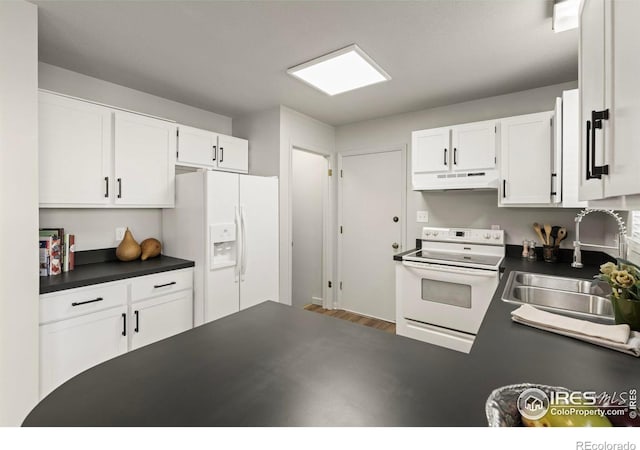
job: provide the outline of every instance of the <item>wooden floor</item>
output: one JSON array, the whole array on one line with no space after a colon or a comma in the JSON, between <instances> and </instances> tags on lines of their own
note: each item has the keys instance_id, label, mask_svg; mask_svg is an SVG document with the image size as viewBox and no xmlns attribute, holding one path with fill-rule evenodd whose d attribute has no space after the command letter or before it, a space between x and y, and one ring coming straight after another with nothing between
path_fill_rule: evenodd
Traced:
<instances>
[{"instance_id":1,"label":"wooden floor","mask_svg":"<svg viewBox=\"0 0 640 450\"><path fill-rule=\"evenodd\" d=\"M313 304L309 304L304 307L305 310L311 311L340 319L345 320L381 330L395 335L396 330L396 326L394 323L361 315L347 311L338 309L330 310L325 309L320 306Z\"/></svg>"}]
</instances>

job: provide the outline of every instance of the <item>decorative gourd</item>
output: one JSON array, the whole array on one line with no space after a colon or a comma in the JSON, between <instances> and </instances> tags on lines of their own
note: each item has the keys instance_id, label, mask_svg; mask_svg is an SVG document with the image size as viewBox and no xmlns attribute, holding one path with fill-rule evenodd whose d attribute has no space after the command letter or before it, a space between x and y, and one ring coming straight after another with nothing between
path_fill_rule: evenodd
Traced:
<instances>
[{"instance_id":1,"label":"decorative gourd","mask_svg":"<svg viewBox=\"0 0 640 450\"><path fill-rule=\"evenodd\" d=\"M142 252L141 256L141 260L145 261L149 258L153 258L161 254L161 242L154 238L149 238L142 241L140 245Z\"/></svg>"},{"instance_id":2,"label":"decorative gourd","mask_svg":"<svg viewBox=\"0 0 640 450\"><path fill-rule=\"evenodd\" d=\"M135 260L139 258L141 253L141 246L136 242L128 228L127 229L123 239L116 249L116 256L119 260L124 261L130 261Z\"/></svg>"}]
</instances>

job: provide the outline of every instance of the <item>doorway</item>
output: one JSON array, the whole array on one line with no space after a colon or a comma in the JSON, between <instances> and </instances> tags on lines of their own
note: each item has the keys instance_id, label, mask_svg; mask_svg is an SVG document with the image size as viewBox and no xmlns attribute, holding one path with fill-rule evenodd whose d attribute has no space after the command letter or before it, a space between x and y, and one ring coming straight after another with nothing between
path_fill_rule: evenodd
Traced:
<instances>
[{"instance_id":1,"label":"doorway","mask_svg":"<svg viewBox=\"0 0 640 450\"><path fill-rule=\"evenodd\" d=\"M291 171L292 243L292 305L301 308L313 304L322 306L327 303L325 286L327 283L325 269L326 264L327 232L329 175L330 162L328 156L293 147L292 152Z\"/></svg>"},{"instance_id":2,"label":"doorway","mask_svg":"<svg viewBox=\"0 0 640 450\"><path fill-rule=\"evenodd\" d=\"M392 257L406 246L404 229L406 185L406 151L402 148L388 151L352 153L339 156L339 183L338 274L339 284L337 307L359 314L388 321L395 322L395 264Z\"/></svg>"}]
</instances>

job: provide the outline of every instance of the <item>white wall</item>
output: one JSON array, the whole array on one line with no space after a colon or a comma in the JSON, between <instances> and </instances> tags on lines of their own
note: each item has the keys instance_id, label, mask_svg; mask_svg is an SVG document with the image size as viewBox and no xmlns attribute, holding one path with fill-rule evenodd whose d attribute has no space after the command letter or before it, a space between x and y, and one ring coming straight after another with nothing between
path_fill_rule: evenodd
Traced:
<instances>
[{"instance_id":1,"label":"white wall","mask_svg":"<svg viewBox=\"0 0 640 450\"><path fill-rule=\"evenodd\" d=\"M407 179L410 180L410 144L412 131L536 112L553 110L555 97L562 95L562 91L577 87L577 81L561 84L431 109L397 115L338 127L336 131L336 151L342 153L371 148L382 148L389 146L406 145L409 150L408 155ZM479 192L460 191L438 192L413 192L408 182L406 229L409 244L419 236L423 224L416 223L416 210L428 210L430 214L429 226L487 227L496 223L506 230L508 244L521 244L523 239L536 239L531 227L534 221L566 226L569 232L568 239L563 242L565 247L571 247L571 241L574 234L574 217L577 210L563 209L497 208L497 191ZM582 237L602 243L605 232L605 218L593 216L587 227L581 228ZM611 236L607 235L607 242L611 245Z\"/></svg>"},{"instance_id":2,"label":"white wall","mask_svg":"<svg viewBox=\"0 0 640 450\"><path fill-rule=\"evenodd\" d=\"M280 168L279 172L280 182L279 196L280 220L280 302L290 304L292 300L292 235L291 226L292 222L291 209L292 200L290 195L291 175L291 163L292 151L294 147L318 153L331 155L335 153L335 129L331 126L286 107L282 106L280 118ZM336 177L332 177L334 186ZM330 235L334 234L330 230Z\"/></svg>"},{"instance_id":3,"label":"white wall","mask_svg":"<svg viewBox=\"0 0 640 450\"><path fill-rule=\"evenodd\" d=\"M115 240L115 227L128 227L136 240L140 242L145 239L151 237L161 240L161 209L95 209L91 210L77 209L48 209L42 208L40 212L40 226L44 228L55 228L64 227L66 232L76 235L76 251L115 247L121 242Z\"/></svg>"},{"instance_id":4,"label":"white wall","mask_svg":"<svg viewBox=\"0 0 640 450\"><path fill-rule=\"evenodd\" d=\"M0 330L0 426L18 426L38 400L38 288L39 284L37 239L38 231L37 94L37 6L20 0L0 2L0 59L2 66L0 73L0 237Z\"/></svg>"},{"instance_id":5,"label":"white wall","mask_svg":"<svg viewBox=\"0 0 640 450\"><path fill-rule=\"evenodd\" d=\"M292 155L292 232L293 238L292 261L292 304L296 306L303 306L323 299L323 231L324 225L323 196L327 174L327 160L323 156L305 151L294 149Z\"/></svg>"},{"instance_id":6,"label":"white wall","mask_svg":"<svg viewBox=\"0 0 640 450\"><path fill-rule=\"evenodd\" d=\"M129 88L42 62L38 64L39 74L39 87L45 89L98 102L117 107L174 120L179 123L224 134L231 135L232 129L232 118L225 116Z\"/></svg>"},{"instance_id":7,"label":"white wall","mask_svg":"<svg viewBox=\"0 0 640 450\"><path fill-rule=\"evenodd\" d=\"M279 176L280 115L280 107L275 107L264 111L239 118L233 119L233 135L242 138L249 140L249 173L253 175L266 176Z\"/></svg>"},{"instance_id":8,"label":"white wall","mask_svg":"<svg viewBox=\"0 0 640 450\"><path fill-rule=\"evenodd\" d=\"M180 123L229 135L232 133L232 119L228 117L142 92L41 62L38 65L40 78L38 87L110 105L174 120ZM40 209L40 221L43 226L65 227L65 231L76 235L76 250L84 250L113 247L117 245L114 234L116 227L129 226L136 240L140 241L147 237L161 237L161 209Z\"/></svg>"}]
</instances>

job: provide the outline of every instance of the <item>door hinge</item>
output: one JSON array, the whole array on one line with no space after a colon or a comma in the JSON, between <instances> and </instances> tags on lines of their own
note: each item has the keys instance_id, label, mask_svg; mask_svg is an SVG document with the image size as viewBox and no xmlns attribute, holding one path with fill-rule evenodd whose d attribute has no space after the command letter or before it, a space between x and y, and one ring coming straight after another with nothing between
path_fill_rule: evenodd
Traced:
<instances>
[{"instance_id":1,"label":"door hinge","mask_svg":"<svg viewBox=\"0 0 640 450\"><path fill-rule=\"evenodd\" d=\"M177 149L176 154L176 158L179 159L179 152Z\"/></svg>"},{"instance_id":2,"label":"door hinge","mask_svg":"<svg viewBox=\"0 0 640 450\"><path fill-rule=\"evenodd\" d=\"M339 289L342 290L342 284L343 286L342 280L339 284Z\"/></svg>"},{"instance_id":3,"label":"door hinge","mask_svg":"<svg viewBox=\"0 0 640 450\"><path fill-rule=\"evenodd\" d=\"M494 133L497 133L497 125L495 125L494 128Z\"/></svg>"},{"instance_id":4,"label":"door hinge","mask_svg":"<svg viewBox=\"0 0 640 450\"><path fill-rule=\"evenodd\" d=\"M332 282L330 281L328 281L328 288L332 288Z\"/></svg>"},{"instance_id":5,"label":"door hinge","mask_svg":"<svg viewBox=\"0 0 640 450\"><path fill-rule=\"evenodd\" d=\"M343 178L343 170L340 170L340 177Z\"/></svg>"},{"instance_id":6,"label":"door hinge","mask_svg":"<svg viewBox=\"0 0 640 450\"><path fill-rule=\"evenodd\" d=\"M176 131L176 136L179 137L179 128L177 128Z\"/></svg>"},{"instance_id":7,"label":"door hinge","mask_svg":"<svg viewBox=\"0 0 640 450\"><path fill-rule=\"evenodd\" d=\"M340 234L343 234L343 226L340 226Z\"/></svg>"},{"instance_id":8,"label":"door hinge","mask_svg":"<svg viewBox=\"0 0 640 450\"><path fill-rule=\"evenodd\" d=\"M332 176L332 169L328 169L328 176Z\"/></svg>"},{"instance_id":9,"label":"door hinge","mask_svg":"<svg viewBox=\"0 0 640 450\"><path fill-rule=\"evenodd\" d=\"M552 128L553 124L553 118L550 118L550 125Z\"/></svg>"},{"instance_id":10,"label":"door hinge","mask_svg":"<svg viewBox=\"0 0 640 450\"><path fill-rule=\"evenodd\" d=\"M494 157L494 164L497 164L497 157Z\"/></svg>"}]
</instances>

